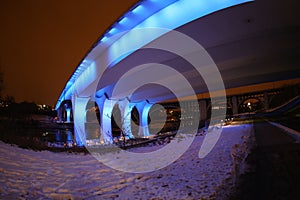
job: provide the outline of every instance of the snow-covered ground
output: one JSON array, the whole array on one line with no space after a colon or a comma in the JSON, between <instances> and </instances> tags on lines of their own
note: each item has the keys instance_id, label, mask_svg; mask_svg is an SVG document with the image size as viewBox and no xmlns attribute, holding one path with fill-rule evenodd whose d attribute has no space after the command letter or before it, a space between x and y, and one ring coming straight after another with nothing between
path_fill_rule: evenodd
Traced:
<instances>
[{"instance_id":1,"label":"snow-covered ground","mask_svg":"<svg viewBox=\"0 0 300 200\"><path fill-rule=\"evenodd\" d=\"M198 156L199 149L203 141L204 136L196 136L194 141L188 150L177 161L162 169L147 173L142 174L124 173L107 167L90 155L70 153L56 153L45 151L37 152L20 148L0 142L0 199L214 199L217 192L223 187L227 187L223 182L231 178L233 166L232 155L232 146L241 146L252 131L252 125L245 124L225 127L217 144L214 148L205 158L201 159ZM141 147L140 151L149 151L152 147Z\"/></svg>"}]
</instances>

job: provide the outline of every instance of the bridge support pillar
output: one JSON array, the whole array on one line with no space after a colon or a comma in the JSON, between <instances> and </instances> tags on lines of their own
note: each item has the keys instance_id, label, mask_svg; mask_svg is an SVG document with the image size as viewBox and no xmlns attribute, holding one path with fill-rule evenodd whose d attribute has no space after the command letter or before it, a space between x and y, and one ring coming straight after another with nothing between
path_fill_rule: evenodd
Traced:
<instances>
[{"instance_id":1,"label":"bridge support pillar","mask_svg":"<svg viewBox=\"0 0 300 200\"><path fill-rule=\"evenodd\" d=\"M68 107L66 109L66 122L69 123L71 122L71 109L72 108Z\"/></svg>"},{"instance_id":2,"label":"bridge support pillar","mask_svg":"<svg viewBox=\"0 0 300 200\"><path fill-rule=\"evenodd\" d=\"M100 112L101 124L100 131L101 129L101 136L100 140L104 141L104 143L108 144L112 144L113 142L112 127L111 123L112 119L112 114L114 106L117 102L118 101L114 100L105 99L103 103L99 105L100 104L98 104Z\"/></svg>"},{"instance_id":3,"label":"bridge support pillar","mask_svg":"<svg viewBox=\"0 0 300 200\"><path fill-rule=\"evenodd\" d=\"M232 96L232 111L233 115L238 114L238 106L237 97L236 96Z\"/></svg>"},{"instance_id":4,"label":"bridge support pillar","mask_svg":"<svg viewBox=\"0 0 300 200\"><path fill-rule=\"evenodd\" d=\"M85 129L86 113L86 105L90 98L86 97L73 97L72 104L73 111L74 127L74 134L77 145L80 146L86 145L86 133Z\"/></svg>"},{"instance_id":5,"label":"bridge support pillar","mask_svg":"<svg viewBox=\"0 0 300 200\"><path fill-rule=\"evenodd\" d=\"M135 105L139 113L139 123L140 121L139 131L138 135L141 136L148 136L150 135L149 128L148 123L149 125L148 117L149 111L153 104L151 104L145 101L146 102L142 102L135 104Z\"/></svg>"},{"instance_id":6,"label":"bridge support pillar","mask_svg":"<svg viewBox=\"0 0 300 200\"><path fill-rule=\"evenodd\" d=\"M128 138L133 138L133 136L131 128L131 112L134 106L135 105L131 103L126 99L122 101L119 101L119 108L121 112L122 127L122 131L125 131L125 136L128 140Z\"/></svg>"}]
</instances>

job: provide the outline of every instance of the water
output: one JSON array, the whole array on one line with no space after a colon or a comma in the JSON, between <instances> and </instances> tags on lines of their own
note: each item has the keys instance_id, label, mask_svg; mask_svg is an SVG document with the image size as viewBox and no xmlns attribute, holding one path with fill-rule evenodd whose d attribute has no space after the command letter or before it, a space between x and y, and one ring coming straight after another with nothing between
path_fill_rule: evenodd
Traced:
<instances>
[{"instance_id":1,"label":"water","mask_svg":"<svg viewBox=\"0 0 300 200\"><path fill-rule=\"evenodd\" d=\"M75 137L74 136L74 132L73 128L63 128L59 129L54 129L46 131L41 134L41 139L42 141L47 143L49 147L50 146L55 146L60 147L58 146L65 147L71 147L75 145L76 145ZM100 140L100 131L99 127L90 127L86 129L86 139L89 140Z\"/></svg>"},{"instance_id":2,"label":"water","mask_svg":"<svg viewBox=\"0 0 300 200\"><path fill-rule=\"evenodd\" d=\"M44 141L55 143L62 143L73 142L74 138L74 135L72 130L68 129L56 129L58 130L53 130L42 133L42 138L43 136Z\"/></svg>"},{"instance_id":3,"label":"water","mask_svg":"<svg viewBox=\"0 0 300 200\"><path fill-rule=\"evenodd\" d=\"M54 130L43 132L41 136L42 141L46 142L48 146L55 146L59 147L59 146L63 147L67 146L70 147L74 146L75 143L73 130L71 129L54 129Z\"/></svg>"}]
</instances>

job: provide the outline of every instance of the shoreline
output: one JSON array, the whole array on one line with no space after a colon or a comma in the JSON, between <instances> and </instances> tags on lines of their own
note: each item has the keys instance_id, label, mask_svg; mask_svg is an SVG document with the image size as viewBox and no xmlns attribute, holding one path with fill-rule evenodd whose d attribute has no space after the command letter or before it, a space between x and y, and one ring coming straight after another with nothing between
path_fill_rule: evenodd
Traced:
<instances>
[{"instance_id":1,"label":"shoreline","mask_svg":"<svg viewBox=\"0 0 300 200\"><path fill-rule=\"evenodd\" d=\"M162 169L152 172L140 174L125 173L111 169L99 162L89 154L85 155L79 154L59 154L47 151L34 151L22 149L0 142L1 158L0 173L3 178L0 190L1 198L16 197L31 198L56 198L79 199L83 198L94 199L104 198L119 199L145 198L150 199L154 197L164 199L196 199L200 198L207 199L222 199L229 198L230 195L228 182L232 176L232 172L237 173L234 169L238 164L231 155L237 155L241 156L245 149L244 144L249 138L252 129L250 125L243 125L231 126L230 130L225 127L217 144L212 151L204 159L199 159L198 154L199 148L203 140L204 136L196 136L194 141L190 147L180 158L170 165ZM151 147L136 147L146 149L151 149ZM41 183L36 186L36 182ZM58 189L56 185L61 185Z\"/></svg>"}]
</instances>

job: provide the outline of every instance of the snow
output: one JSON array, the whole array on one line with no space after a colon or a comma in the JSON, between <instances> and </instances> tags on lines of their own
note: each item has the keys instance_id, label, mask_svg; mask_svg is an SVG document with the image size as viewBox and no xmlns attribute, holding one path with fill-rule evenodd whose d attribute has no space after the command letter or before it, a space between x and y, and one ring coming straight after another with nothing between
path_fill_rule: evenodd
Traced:
<instances>
[{"instance_id":1,"label":"snow","mask_svg":"<svg viewBox=\"0 0 300 200\"><path fill-rule=\"evenodd\" d=\"M45 151L37 152L20 148L0 142L0 199L201 199L213 199L221 187L225 187L224 182L232 177L233 164L232 157L232 147L236 144L242 145L251 132L252 126L247 124L224 127L220 138L217 144L209 154L204 158L200 159L198 155L199 150L205 136L196 136L194 141L188 150L176 161L170 165L160 170L142 174L126 173L112 169L106 166L89 154L85 155L81 153L77 154L73 153L56 153ZM141 147L135 150L138 152L151 151L151 148L158 148L156 147Z\"/></svg>"}]
</instances>

